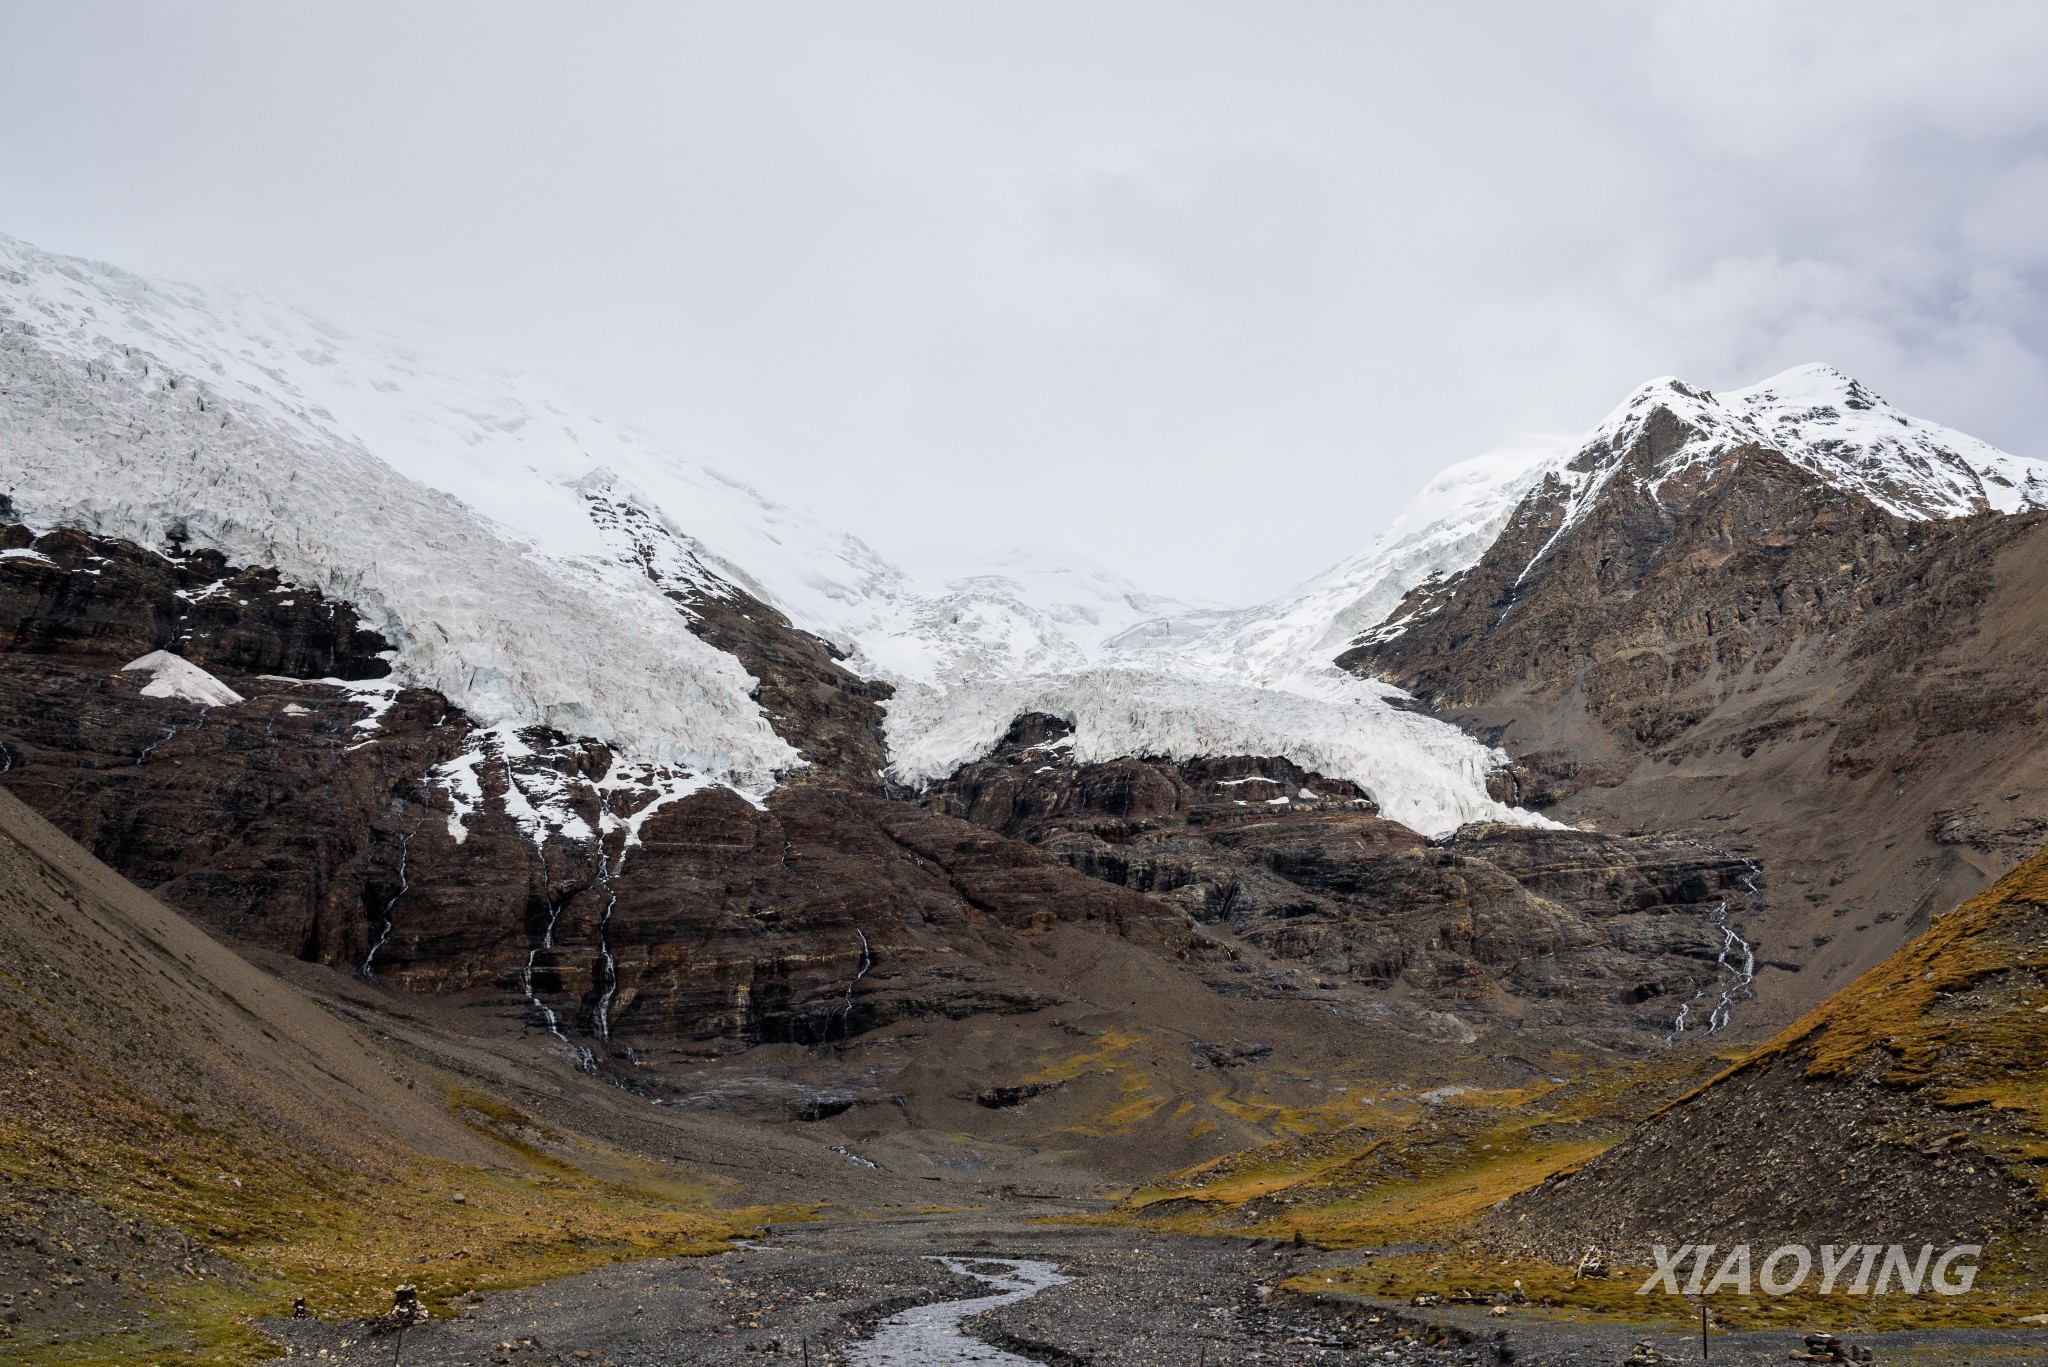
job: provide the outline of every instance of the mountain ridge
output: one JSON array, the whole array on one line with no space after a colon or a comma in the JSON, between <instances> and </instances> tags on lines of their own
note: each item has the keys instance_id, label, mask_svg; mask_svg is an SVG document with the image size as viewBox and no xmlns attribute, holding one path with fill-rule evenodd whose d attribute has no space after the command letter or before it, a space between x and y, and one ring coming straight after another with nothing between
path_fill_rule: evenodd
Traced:
<instances>
[{"instance_id":1,"label":"mountain ridge","mask_svg":"<svg viewBox=\"0 0 2048 1367\"><path fill-rule=\"evenodd\" d=\"M1880 959L1967 1008L1997 978L2001 1050L2034 1025L2037 915L1950 977L1898 947L1999 876L2048 838L2048 709L2038 685L2048 624L2048 514L2040 465L1898 412L1847 375L1810 365L1719 395L1667 378L1640 387L1582 441L1531 440L1445 470L1376 543L1271 603L1236 611L1155 598L1102 569L1012 555L930 589L857 540L594 416L542 382L457 365L244 294L166 285L0 243L0 784L217 940L415 1055L583 1108L654 1152L773 1151L749 1179L765 1194L795 1175L836 1201L926 1202L936 1181L981 1201L1141 1192L1111 1219L1347 1242L1476 1236L1555 1259L1590 1237L1624 1248L1703 1216L1683 1134L1640 1114L1823 1000L1854 1016L1868 997L1836 991ZM1857 1136L1904 1123L1924 1142L1948 1101L2005 1105L2010 1096L1897 1098L1840 1071L1750 1095L1723 1080L1673 1109L1742 1126L1755 1188L1721 1214L1825 1191L1829 1165L1876 1153L1888 1174L1957 1174ZM1836 1030L1859 1069L1910 1034L1907 1064L1972 1036L1909 981L1870 1027ZM1972 1230L2038 1224L2034 1154L1954 1189ZM1772 1118L1792 1103L1839 1123L1802 1169L1770 1152ZM450 1136L532 1145L535 1126L461 1101ZM1892 1207L1901 1235L1947 1214L1939 1195ZM1625 1220L1576 1197L1622 1192Z\"/></svg>"},{"instance_id":2,"label":"mountain ridge","mask_svg":"<svg viewBox=\"0 0 2048 1367\"><path fill-rule=\"evenodd\" d=\"M1860 491L1857 471L1831 483L1691 391L1665 405L1650 386L1561 472L1552 472L1527 495L1498 539L1468 571L1418 586L1392 617L1341 657L1346 667L1409 688L1434 711L1508 750L1510 793L1563 820L1681 832L1755 853L1792 897L1774 900L1767 959L1818 970L1758 985L1791 1015L1891 951L1935 910L1980 891L2048 828L2037 763L2048 719L2039 708L2040 550L2048 513L1984 507L1963 517L1904 516Z\"/></svg>"},{"instance_id":3,"label":"mountain ridge","mask_svg":"<svg viewBox=\"0 0 2048 1367\"><path fill-rule=\"evenodd\" d=\"M1400 712L1390 691L1323 668L1313 687L1274 689L1189 661L1095 656L1095 640L1153 616L1160 605L1100 577L1020 572L966 579L930 595L863 544L594 416L547 383L436 360L402 343L348 332L256 294L157 284L9 242L0 243L0 361L7 365L8 494L19 518L41 529L70 525L156 547L176 539L269 567L356 605L394 646L405 683L433 688L488 725L545 725L760 796L803 763L762 714L744 668L689 629L643 557L626 556L591 516L591 488L636 502L672 576L733 584L841 653L845 668L890 690L882 716L892 778L911 785L937 778L997 741L1012 718L1061 689L1100 700L1074 718L1093 753L1279 752L1360 783L1406 821L1439 833L1473 818L1519 820L1486 792L1493 755L1457 731ZM1124 695L1151 699L1137 714L1114 704ZM1031 582L1071 586L1043 602Z\"/></svg>"}]
</instances>

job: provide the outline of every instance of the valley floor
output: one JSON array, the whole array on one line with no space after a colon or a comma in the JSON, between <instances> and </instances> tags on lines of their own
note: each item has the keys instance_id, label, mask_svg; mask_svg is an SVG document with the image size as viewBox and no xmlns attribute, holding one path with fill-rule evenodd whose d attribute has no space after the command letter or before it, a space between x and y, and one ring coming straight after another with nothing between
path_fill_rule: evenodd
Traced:
<instances>
[{"instance_id":1,"label":"valley floor","mask_svg":"<svg viewBox=\"0 0 2048 1367\"><path fill-rule=\"evenodd\" d=\"M461 1319L440 1320L409 1331L402 1344L366 1333L361 1322L275 1321L262 1325L299 1357L365 1367L596 1363L721 1367L763 1363L866 1364L865 1343L892 1317L917 1304L988 1295L990 1287L946 1269L937 1256L1054 1262L1070 1281L968 1321L956 1348L898 1360L906 1367L1024 1360L1052 1367L1161 1367L1350 1362L1519 1364L1530 1367L1615 1367L1646 1336L1675 1363L1700 1361L1699 1340L1674 1323L1574 1324L1522 1309L1503 1319L1466 1306L1418 1310L1359 1297L1292 1294L1279 1284L1351 1257L1259 1241L1163 1236L1141 1231L1044 1223L1045 1211L999 1208L774 1226L765 1238L724 1256L639 1262L481 1300ZM1852 1335L1883 1363L2048 1364L2048 1329L2014 1331L1964 1330ZM1782 1363L1800 1340L1779 1332L1715 1335L1707 1361L1731 1364ZM990 1344L1019 1357L979 1356Z\"/></svg>"}]
</instances>

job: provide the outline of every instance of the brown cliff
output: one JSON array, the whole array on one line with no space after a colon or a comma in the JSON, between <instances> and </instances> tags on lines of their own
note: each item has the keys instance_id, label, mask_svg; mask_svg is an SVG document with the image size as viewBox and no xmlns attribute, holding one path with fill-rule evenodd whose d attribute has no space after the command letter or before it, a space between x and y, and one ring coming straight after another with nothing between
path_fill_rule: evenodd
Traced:
<instances>
[{"instance_id":1,"label":"brown cliff","mask_svg":"<svg viewBox=\"0 0 2048 1367\"><path fill-rule=\"evenodd\" d=\"M381 674L383 642L355 627L353 614L264 573L60 531L31 540L18 528L10 538L31 553L0 559L0 622L8 631L0 703L6 785L107 861L232 942L362 971L417 991L491 993L527 1001L534 1025L628 1052L635 1041L821 1042L912 1015L1029 1010L1048 998L987 965L993 947L1068 921L1175 950L1187 933L1174 909L1082 877L1020 843L877 796L874 697L816 642L739 593L690 604L704 630L742 654L791 737L816 719L818 774L757 804L723 787L706 786L647 815L631 837L604 818L633 818L653 790L597 788L612 759L602 744L533 730L511 741L481 732L435 692L350 689L327 676ZM167 646L212 669L247 701L218 709L142 694L143 677L119 669L134 656ZM478 801L462 805L447 766L463 760L476 778ZM539 801L552 814L540 829L523 827L508 812ZM197 598L190 585L240 586Z\"/></svg>"},{"instance_id":2,"label":"brown cliff","mask_svg":"<svg viewBox=\"0 0 2048 1367\"><path fill-rule=\"evenodd\" d=\"M1135 759L1076 765L1063 745L1064 722L1032 715L1020 720L999 750L925 793L925 804L1024 840L1079 871L1179 906L1208 933L1308 969L1314 981L1365 986L1456 1011L1461 1019L1512 1022L1516 1030L1597 1036L1606 1048L1643 1049L1666 1042L1682 1004L1707 991L1740 993L1719 922L1732 907L1758 902L1749 866L1734 856L1674 839L1472 825L1437 843L1382 817L1358 789L1275 758ZM1226 965L1209 976L1223 990L1298 992L1289 979L1269 984Z\"/></svg>"},{"instance_id":3,"label":"brown cliff","mask_svg":"<svg viewBox=\"0 0 2048 1367\"><path fill-rule=\"evenodd\" d=\"M1773 912L1755 935L1768 962L1809 968L1796 976L1768 966L1758 979L1766 1023L1781 1024L1894 949L1936 909L1983 888L2048 831L2048 719L2038 684L2048 632L2048 517L2037 512L1912 523L1818 480L1768 447L1737 446L1659 483L1653 476L1690 430L1660 409L1627 451L1590 453L1618 471L1567 527L1574 491L1556 477L1530 494L1498 541L1468 573L1419 587L1382 627L1362 638L1340 663L1413 689L1441 715L1505 746L1517 761L1501 792L1571 822L1679 833L1755 854L1772 872Z\"/></svg>"}]
</instances>

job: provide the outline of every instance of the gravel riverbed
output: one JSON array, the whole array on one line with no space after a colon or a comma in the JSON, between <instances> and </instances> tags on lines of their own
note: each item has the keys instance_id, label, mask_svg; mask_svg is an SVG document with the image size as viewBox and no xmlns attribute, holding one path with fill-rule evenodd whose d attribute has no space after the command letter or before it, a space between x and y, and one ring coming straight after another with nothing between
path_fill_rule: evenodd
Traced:
<instances>
[{"instance_id":1,"label":"gravel riverbed","mask_svg":"<svg viewBox=\"0 0 2048 1367\"><path fill-rule=\"evenodd\" d=\"M1643 1332L1639 1326L1573 1324L1519 1311L1503 1319L1460 1306L1417 1310L1346 1296L1297 1297L1273 1290L1284 1278L1345 1256L1235 1240L1176 1238L1118 1229L1027 1223L1004 1212L953 1213L777 1226L766 1239L722 1256L633 1263L479 1301L460 1318L441 1318L408 1331L402 1344L357 1322L282 1319L264 1324L294 1357L351 1367L451 1367L474 1364L532 1367L810 1364L814 1367L1017 1367L1303 1367L1343 1363L1619 1367ZM2048 1367L2048 1330L1868 1335L1880 1363ZM1708 1362L1736 1367L1784 1363L1797 1338L1781 1333L1716 1336ZM1680 1332L1647 1335L1674 1363L1700 1362L1699 1341Z\"/></svg>"}]
</instances>

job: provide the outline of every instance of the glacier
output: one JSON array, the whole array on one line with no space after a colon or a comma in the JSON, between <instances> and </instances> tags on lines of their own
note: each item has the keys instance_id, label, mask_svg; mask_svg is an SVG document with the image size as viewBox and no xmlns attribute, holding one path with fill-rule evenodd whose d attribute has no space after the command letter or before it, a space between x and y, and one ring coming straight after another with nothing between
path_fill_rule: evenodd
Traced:
<instances>
[{"instance_id":1,"label":"glacier","mask_svg":"<svg viewBox=\"0 0 2048 1367\"><path fill-rule=\"evenodd\" d=\"M1861 481L1917 516L2048 503L2043 467L1893 411L1837 373L1813 366L1716 399L1670 381L1652 382L1588 438L1535 437L1444 470L1369 548L1271 603L1236 610L1151 596L1102 567L1013 551L933 585L914 579L864 543L588 407L545 377L451 360L398 336L345 326L252 290L162 282L0 238L0 484L16 519L138 541L208 546L348 601L397 648L390 682L436 688L477 720L483 749L516 748L518 728L540 724L610 744L620 766L679 794L718 781L757 801L803 765L751 697L755 682L735 658L699 640L663 585L738 586L844 653L849 668L895 687L884 718L891 779L916 787L988 752L1020 712L1047 711L1073 723L1076 758L1269 753L1364 787L1391 817L1433 836L1475 819L1543 823L1488 796L1486 779L1505 757L1455 728L1412 710L1398 688L1336 670L1331 660L1425 579L1468 569L1542 480L1563 477L1589 500L1603 477L1586 455L1657 402L1689 403L1711 422L1711 440L1791 442L1824 478ZM484 750L441 774L460 829ZM628 545L615 513L626 506L659 535Z\"/></svg>"},{"instance_id":2,"label":"glacier","mask_svg":"<svg viewBox=\"0 0 2048 1367\"><path fill-rule=\"evenodd\" d=\"M1394 818L1438 834L1472 819L1537 820L1491 800L1484 779L1501 757L1460 731L1394 705L1398 691L1322 667L1322 678L1238 668L1229 649L1160 650L1145 623L1219 621L1228 614L1147 595L1101 568L1010 554L934 587L917 582L864 544L624 425L604 420L544 377L447 360L401 338L347 327L254 291L154 281L0 237L0 355L8 401L0 416L5 491L18 517L39 526L70 525L151 545L206 545L351 602L396 646L394 683L439 689L503 746L515 727L538 724L607 742L628 762L710 777L757 799L802 765L750 696L754 683L735 659L705 644L595 509L624 499L658 518L668 537L663 574L733 583L845 652L851 669L897 687L884 723L894 779L917 785L985 752L1020 710L1048 710L1074 721L1079 755L1273 753L1363 785Z\"/></svg>"}]
</instances>

